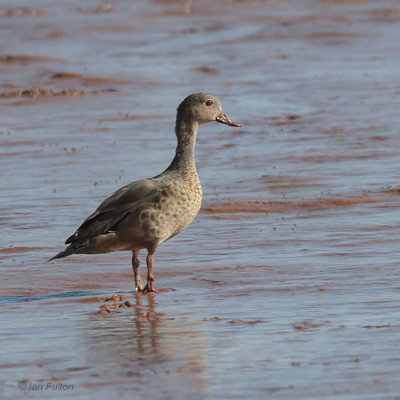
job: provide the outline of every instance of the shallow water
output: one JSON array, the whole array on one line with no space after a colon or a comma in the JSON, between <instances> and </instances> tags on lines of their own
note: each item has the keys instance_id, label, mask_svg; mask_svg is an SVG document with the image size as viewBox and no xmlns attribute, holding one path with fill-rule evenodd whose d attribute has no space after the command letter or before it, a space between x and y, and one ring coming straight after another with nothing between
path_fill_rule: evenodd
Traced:
<instances>
[{"instance_id":1,"label":"shallow water","mask_svg":"<svg viewBox=\"0 0 400 400\"><path fill-rule=\"evenodd\" d=\"M322 0L278 1L116 1L112 3L38 0L33 3L21 0L16 7L12 1L0 2L0 102L2 110L0 165L2 172L0 206L1 331L0 398L115 398L216 399L237 398L318 399L394 399L400 397L399 368L400 287L399 282L400 198L399 79L398 68L400 7L397 1ZM158 249L155 268L157 287L173 289L154 295L134 296L129 253L71 257L51 263L45 261L63 248L62 243L105 196L130 181L158 173L168 165L175 147L174 120L177 104L189 93L202 90L214 92L221 100L227 115L246 124L241 129L212 124L200 127L196 156L204 193L203 210L190 228ZM128 300L130 306L114 308ZM125 299L109 298L120 293Z\"/></svg>"}]
</instances>

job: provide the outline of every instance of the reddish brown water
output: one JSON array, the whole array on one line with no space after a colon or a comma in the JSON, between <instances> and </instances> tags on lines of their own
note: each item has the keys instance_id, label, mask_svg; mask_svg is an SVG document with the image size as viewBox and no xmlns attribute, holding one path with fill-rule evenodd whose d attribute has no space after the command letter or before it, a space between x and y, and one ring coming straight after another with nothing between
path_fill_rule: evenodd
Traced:
<instances>
[{"instance_id":1,"label":"reddish brown water","mask_svg":"<svg viewBox=\"0 0 400 400\"><path fill-rule=\"evenodd\" d=\"M202 1L78 1L21 0L17 3L1 1L0 9L1 198L0 234L1 302L0 397L5 399L28 398L219 399L322 399L391 399L400 398L399 317L400 300L399 101L400 2L394 0ZM174 122L176 106L189 93L202 90L213 92L220 98L228 115L246 124L241 130L211 123L200 128L196 156L205 196L203 210L190 228L160 248L156 256L156 286L172 289L153 296L134 296L129 253L72 257L51 263L45 261L63 248L62 243L103 198L130 181L161 172L169 163L175 149ZM116 293L126 296L105 300Z\"/></svg>"}]
</instances>

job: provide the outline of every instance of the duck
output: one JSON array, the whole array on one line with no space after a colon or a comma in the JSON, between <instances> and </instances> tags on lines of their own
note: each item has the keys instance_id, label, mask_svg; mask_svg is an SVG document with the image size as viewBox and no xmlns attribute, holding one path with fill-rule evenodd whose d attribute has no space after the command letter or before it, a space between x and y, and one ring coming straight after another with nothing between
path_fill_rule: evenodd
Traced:
<instances>
[{"instance_id":1,"label":"duck","mask_svg":"<svg viewBox=\"0 0 400 400\"><path fill-rule=\"evenodd\" d=\"M188 95L178 106L175 129L177 144L175 155L169 166L161 173L153 177L134 181L122 187L105 199L93 213L87 217L75 232L65 242L68 246L49 260L61 259L74 254L98 254L119 251L131 251L135 288L135 293L145 293L156 292L154 274L154 255L160 245L183 231L195 218L200 211L202 200L202 188L197 171L194 152L197 133L199 125L211 122L217 122L233 127L241 127L241 124L232 120L223 112L221 104L217 97L209 93L201 92ZM143 286L140 271L139 251L146 248L147 279L146 286Z\"/></svg>"}]
</instances>

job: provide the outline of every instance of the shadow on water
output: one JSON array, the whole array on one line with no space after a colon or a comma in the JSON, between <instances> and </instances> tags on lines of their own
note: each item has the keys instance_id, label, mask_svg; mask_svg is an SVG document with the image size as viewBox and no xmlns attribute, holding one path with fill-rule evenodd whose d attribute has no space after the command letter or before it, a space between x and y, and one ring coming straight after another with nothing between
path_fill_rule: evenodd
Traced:
<instances>
[{"instance_id":1,"label":"shadow on water","mask_svg":"<svg viewBox=\"0 0 400 400\"><path fill-rule=\"evenodd\" d=\"M0 296L0 304L9 304L23 302L43 300L55 299L84 297L96 295L105 295L101 292L77 291L67 291L69 292L54 293L42 294L26 296Z\"/></svg>"}]
</instances>

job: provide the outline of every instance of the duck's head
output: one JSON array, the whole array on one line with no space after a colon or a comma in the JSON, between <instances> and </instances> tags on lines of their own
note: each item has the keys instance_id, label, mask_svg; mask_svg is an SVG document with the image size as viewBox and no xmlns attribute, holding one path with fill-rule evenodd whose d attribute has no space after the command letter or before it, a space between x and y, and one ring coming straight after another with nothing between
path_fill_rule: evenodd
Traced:
<instances>
[{"instance_id":1,"label":"duck's head","mask_svg":"<svg viewBox=\"0 0 400 400\"><path fill-rule=\"evenodd\" d=\"M178 118L182 118L185 120L191 120L192 122L205 123L215 121L236 127L241 127L242 125L229 119L223 111L220 101L214 95L203 92L195 93L190 95L185 98L178 108Z\"/></svg>"}]
</instances>

